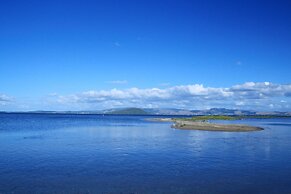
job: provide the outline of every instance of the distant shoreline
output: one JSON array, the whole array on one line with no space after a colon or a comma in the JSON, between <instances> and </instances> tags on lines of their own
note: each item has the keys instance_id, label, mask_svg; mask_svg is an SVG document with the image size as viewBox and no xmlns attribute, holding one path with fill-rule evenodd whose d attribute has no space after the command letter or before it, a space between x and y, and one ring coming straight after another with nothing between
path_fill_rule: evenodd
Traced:
<instances>
[{"instance_id":1,"label":"distant shoreline","mask_svg":"<svg viewBox=\"0 0 291 194\"><path fill-rule=\"evenodd\" d=\"M213 108L201 110L196 110L173 108L149 108L127 107L117 108L94 110L38 110L16 111L8 111L0 110L1 113L24 114L60 114L83 115L117 115L136 116L140 116L175 117L191 117L195 118L203 116L208 118L213 117L229 117L231 120L240 118L241 120L245 117L249 118L260 117L265 117L280 118L291 117L291 112L274 111L268 112L263 112L251 110L228 109L224 108Z\"/></svg>"},{"instance_id":2,"label":"distant shoreline","mask_svg":"<svg viewBox=\"0 0 291 194\"><path fill-rule=\"evenodd\" d=\"M253 119L263 119L284 118L291 118L291 115L272 115L268 114L248 115L192 115L184 114L186 115L180 114L150 114L152 113L144 114L125 114L107 113L103 113L91 111L0 111L0 114L42 114L63 115L90 115L119 116L143 116L158 117L156 118L163 117L179 118L182 117L186 118L207 117L212 117L221 116L233 118L234 119L212 119L215 120L234 120Z\"/></svg>"}]
</instances>

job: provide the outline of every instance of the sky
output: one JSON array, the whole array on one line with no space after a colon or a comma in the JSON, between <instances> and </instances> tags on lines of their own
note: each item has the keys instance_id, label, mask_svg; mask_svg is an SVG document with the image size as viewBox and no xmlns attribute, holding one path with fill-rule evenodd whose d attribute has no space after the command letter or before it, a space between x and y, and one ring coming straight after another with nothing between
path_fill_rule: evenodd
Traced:
<instances>
[{"instance_id":1,"label":"sky","mask_svg":"<svg viewBox=\"0 0 291 194\"><path fill-rule=\"evenodd\" d=\"M249 0L206 0L202 1L188 0L53 0L46 1L32 0L0 0L0 111L55 110L97 110L109 108L129 107L204 109L215 107L271 111L291 111L291 1Z\"/></svg>"}]
</instances>

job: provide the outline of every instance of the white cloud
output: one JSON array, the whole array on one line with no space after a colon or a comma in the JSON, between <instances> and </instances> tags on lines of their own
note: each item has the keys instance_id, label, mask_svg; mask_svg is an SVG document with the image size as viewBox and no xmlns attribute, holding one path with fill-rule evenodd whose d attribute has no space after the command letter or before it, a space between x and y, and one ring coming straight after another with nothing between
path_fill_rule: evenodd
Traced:
<instances>
[{"instance_id":1,"label":"white cloud","mask_svg":"<svg viewBox=\"0 0 291 194\"><path fill-rule=\"evenodd\" d=\"M10 97L4 94L0 94L0 104L1 108L2 108L11 103L13 99L11 98L13 97Z\"/></svg>"},{"instance_id":2,"label":"white cloud","mask_svg":"<svg viewBox=\"0 0 291 194\"><path fill-rule=\"evenodd\" d=\"M291 96L291 84L275 84L268 82L257 82L259 83L252 82L248 82L241 85L237 85L230 88L230 91L234 92L242 97L251 99L254 98L260 99L261 98L266 98L282 96Z\"/></svg>"},{"instance_id":3,"label":"white cloud","mask_svg":"<svg viewBox=\"0 0 291 194\"><path fill-rule=\"evenodd\" d=\"M206 87L201 84L182 85L164 88L149 88L143 89L139 88L117 89L93 91L88 91L81 93L65 96L60 96L55 100L59 103L64 104L64 103L71 104L73 103L78 104L89 104L93 107L105 108L109 105L114 106L127 106L150 107L164 107L187 108L191 109L195 108L218 107L228 107L233 108L237 107L241 108L254 109L258 108L263 109L278 108L282 109L289 106L291 99L291 84L275 84L267 82L248 82L239 85L235 85L229 88L215 87ZM282 101L286 102L283 108ZM271 103L273 106L269 107Z\"/></svg>"},{"instance_id":4,"label":"white cloud","mask_svg":"<svg viewBox=\"0 0 291 194\"><path fill-rule=\"evenodd\" d=\"M0 102L8 102L12 100L12 98L4 94L0 94Z\"/></svg>"}]
</instances>

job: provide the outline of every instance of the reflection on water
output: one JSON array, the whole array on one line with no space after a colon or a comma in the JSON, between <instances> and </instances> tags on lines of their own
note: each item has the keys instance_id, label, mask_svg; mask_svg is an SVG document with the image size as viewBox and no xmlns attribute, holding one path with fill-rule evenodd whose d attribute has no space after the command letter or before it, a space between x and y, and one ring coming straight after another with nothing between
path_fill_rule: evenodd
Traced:
<instances>
[{"instance_id":1,"label":"reflection on water","mask_svg":"<svg viewBox=\"0 0 291 194\"><path fill-rule=\"evenodd\" d=\"M235 122L255 125L263 127L264 131L241 133L185 130L177 130L170 128L170 123L159 123L144 121L146 117L138 116L102 116L96 115L0 114L0 193L291 193L291 140L290 119L250 120L237 121Z\"/></svg>"}]
</instances>

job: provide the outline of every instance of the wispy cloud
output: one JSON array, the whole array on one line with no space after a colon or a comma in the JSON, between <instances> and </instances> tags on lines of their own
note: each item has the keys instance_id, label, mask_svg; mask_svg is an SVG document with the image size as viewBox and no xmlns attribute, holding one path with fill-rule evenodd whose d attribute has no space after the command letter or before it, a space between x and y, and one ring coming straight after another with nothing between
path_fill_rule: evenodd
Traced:
<instances>
[{"instance_id":1,"label":"wispy cloud","mask_svg":"<svg viewBox=\"0 0 291 194\"><path fill-rule=\"evenodd\" d=\"M106 83L115 84L126 84L129 82L126 80L112 80L114 81L109 81Z\"/></svg>"},{"instance_id":2,"label":"wispy cloud","mask_svg":"<svg viewBox=\"0 0 291 194\"><path fill-rule=\"evenodd\" d=\"M150 106L159 107L170 107L195 109L196 108L221 107L235 107L251 109L259 108L260 109L285 109L289 108L291 93L291 84L277 84L266 82L261 82L257 83L253 82L249 82L242 84L233 86L228 88L216 87L206 87L201 84L183 85L176 86L160 89L162 88L148 88L144 89L138 88L102 90L96 91L88 91L76 94L65 96L58 96L57 99L59 103L66 103L70 104L74 103L79 104L90 104L102 108L113 104L117 106L133 106L146 107Z\"/></svg>"},{"instance_id":3,"label":"wispy cloud","mask_svg":"<svg viewBox=\"0 0 291 194\"><path fill-rule=\"evenodd\" d=\"M0 104L1 106L6 105L12 102L13 98L4 94L0 94Z\"/></svg>"},{"instance_id":4,"label":"wispy cloud","mask_svg":"<svg viewBox=\"0 0 291 194\"><path fill-rule=\"evenodd\" d=\"M114 42L114 46L119 47L122 45L118 42Z\"/></svg>"},{"instance_id":5,"label":"wispy cloud","mask_svg":"<svg viewBox=\"0 0 291 194\"><path fill-rule=\"evenodd\" d=\"M238 66L242 66L242 61L236 61L236 65Z\"/></svg>"},{"instance_id":6,"label":"wispy cloud","mask_svg":"<svg viewBox=\"0 0 291 194\"><path fill-rule=\"evenodd\" d=\"M158 85L165 87L166 86L170 86L171 84L167 82L165 82Z\"/></svg>"},{"instance_id":7,"label":"wispy cloud","mask_svg":"<svg viewBox=\"0 0 291 194\"><path fill-rule=\"evenodd\" d=\"M0 94L0 101L3 102L8 102L12 100L12 98L4 94Z\"/></svg>"}]
</instances>

